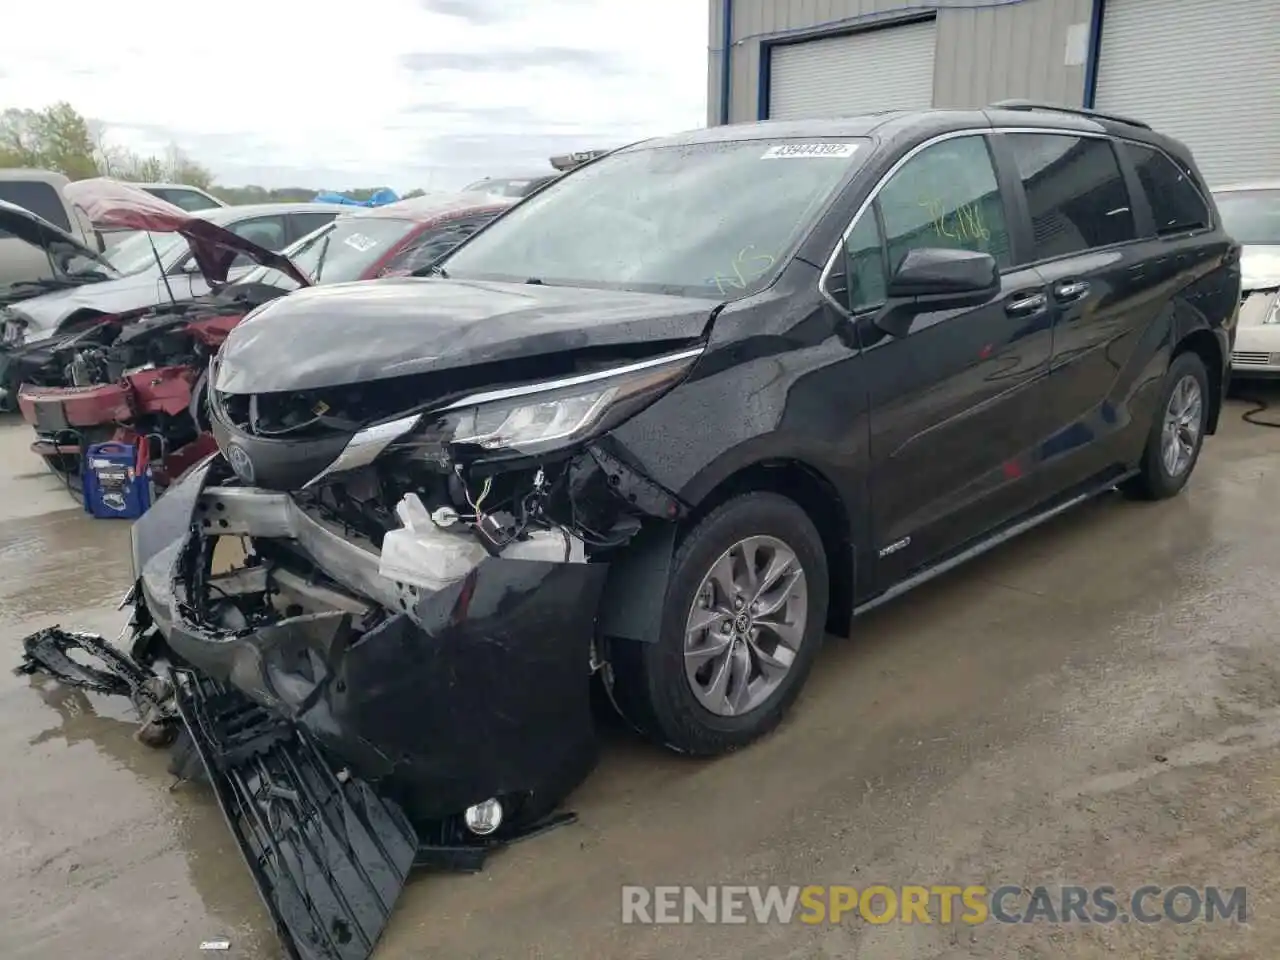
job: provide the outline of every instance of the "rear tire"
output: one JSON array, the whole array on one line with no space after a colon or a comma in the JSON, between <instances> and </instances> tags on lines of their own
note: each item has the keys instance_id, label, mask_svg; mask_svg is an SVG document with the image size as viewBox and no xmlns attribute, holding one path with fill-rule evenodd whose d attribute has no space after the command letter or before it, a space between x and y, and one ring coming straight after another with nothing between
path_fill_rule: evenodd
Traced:
<instances>
[{"instance_id":1,"label":"rear tire","mask_svg":"<svg viewBox=\"0 0 1280 960\"><path fill-rule=\"evenodd\" d=\"M1121 487L1124 492L1135 499L1154 501L1174 497L1185 486L1198 461L1208 423L1209 403L1209 379L1203 361L1192 351L1176 356L1165 377L1157 410L1139 466L1140 472Z\"/></svg>"},{"instance_id":2,"label":"rear tire","mask_svg":"<svg viewBox=\"0 0 1280 960\"><path fill-rule=\"evenodd\" d=\"M684 537L675 554L663 604L658 642L615 641L611 652L615 699L622 713L643 732L675 751L708 757L744 746L774 729L799 694L823 639L829 595L828 566L821 538L807 514L792 501L770 492L740 495L715 508Z\"/></svg>"}]
</instances>

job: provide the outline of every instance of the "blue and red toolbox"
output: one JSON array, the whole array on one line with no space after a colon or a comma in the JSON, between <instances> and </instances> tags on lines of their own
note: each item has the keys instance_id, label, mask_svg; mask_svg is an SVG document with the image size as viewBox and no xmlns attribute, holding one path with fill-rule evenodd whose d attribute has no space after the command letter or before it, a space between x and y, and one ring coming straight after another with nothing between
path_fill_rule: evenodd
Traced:
<instances>
[{"instance_id":1,"label":"blue and red toolbox","mask_svg":"<svg viewBox=\"0 0 1280 960\"><path fill-rule=\"evenodd\" d=\"M138 445L114 441L90 445L83 455L83 502L85 511L97 518L137 519L145 513L152 501L152 479L145 438L141 438Z\"/></svg>"}]
</instances>

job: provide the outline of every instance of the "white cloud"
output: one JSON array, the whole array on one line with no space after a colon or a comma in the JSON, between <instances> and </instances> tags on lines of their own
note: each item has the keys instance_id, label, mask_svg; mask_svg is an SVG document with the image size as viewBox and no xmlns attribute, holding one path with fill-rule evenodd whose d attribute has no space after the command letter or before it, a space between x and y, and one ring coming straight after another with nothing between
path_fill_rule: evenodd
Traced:
<instances>
[{"instance_id":1,"label":"white cloud","mask_svg":"<svg viewBox=\"0 0 1280 960\"><path fill-rule=\"evenodd\" d=\"M702 125L706 114L707 0L366 0L356 4L297 0L222 0L211 4L129 0L127 17L92 0L59 0L53 30L47 6L28 2L11 4L0 39L0 105L38 107L62 100L105 125L111 141L143 151L159 150L174 141L229 184L300 185L340 188L385 184L397 189L456 187L479 176L540 171L551 154L605 146Z\"/></svg>"}]
</instances>

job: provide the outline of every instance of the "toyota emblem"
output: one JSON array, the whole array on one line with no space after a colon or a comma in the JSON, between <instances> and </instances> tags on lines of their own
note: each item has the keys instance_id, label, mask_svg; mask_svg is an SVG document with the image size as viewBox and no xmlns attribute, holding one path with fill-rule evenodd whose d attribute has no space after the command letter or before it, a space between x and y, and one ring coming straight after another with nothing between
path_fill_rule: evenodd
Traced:
<instances>
[{"instance_id":1,"label":"toyota emblem","mask_svg":"<svg viewBox=\"0 0 1280 960\"><path fill-rule=\"evenodd\" d=\"M227 452L227 458L235 474L243 481L250 484L254 483L254 470L252 462L246 451L239 445L231 444Z\"/></svg>"}]
</instances>

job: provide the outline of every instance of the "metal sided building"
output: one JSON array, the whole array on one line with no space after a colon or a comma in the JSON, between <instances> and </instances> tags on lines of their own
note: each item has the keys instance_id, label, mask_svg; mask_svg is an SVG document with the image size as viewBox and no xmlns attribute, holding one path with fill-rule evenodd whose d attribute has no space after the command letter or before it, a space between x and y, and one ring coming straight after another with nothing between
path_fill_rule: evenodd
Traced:
<instances>
[{"instance_id":1,"label":"metal sided building","mask_svg":"<svg viewBox=\"0 0 1280 960\"><path fill-rule=\"evenodd\" d=\"M846 115L889 109L983 106L1005 98L1030 99L1133 116L1188 143L1211 185L1280 173L1280 0L710 0L709 124Z\"/></svg>"}]
</instances>

